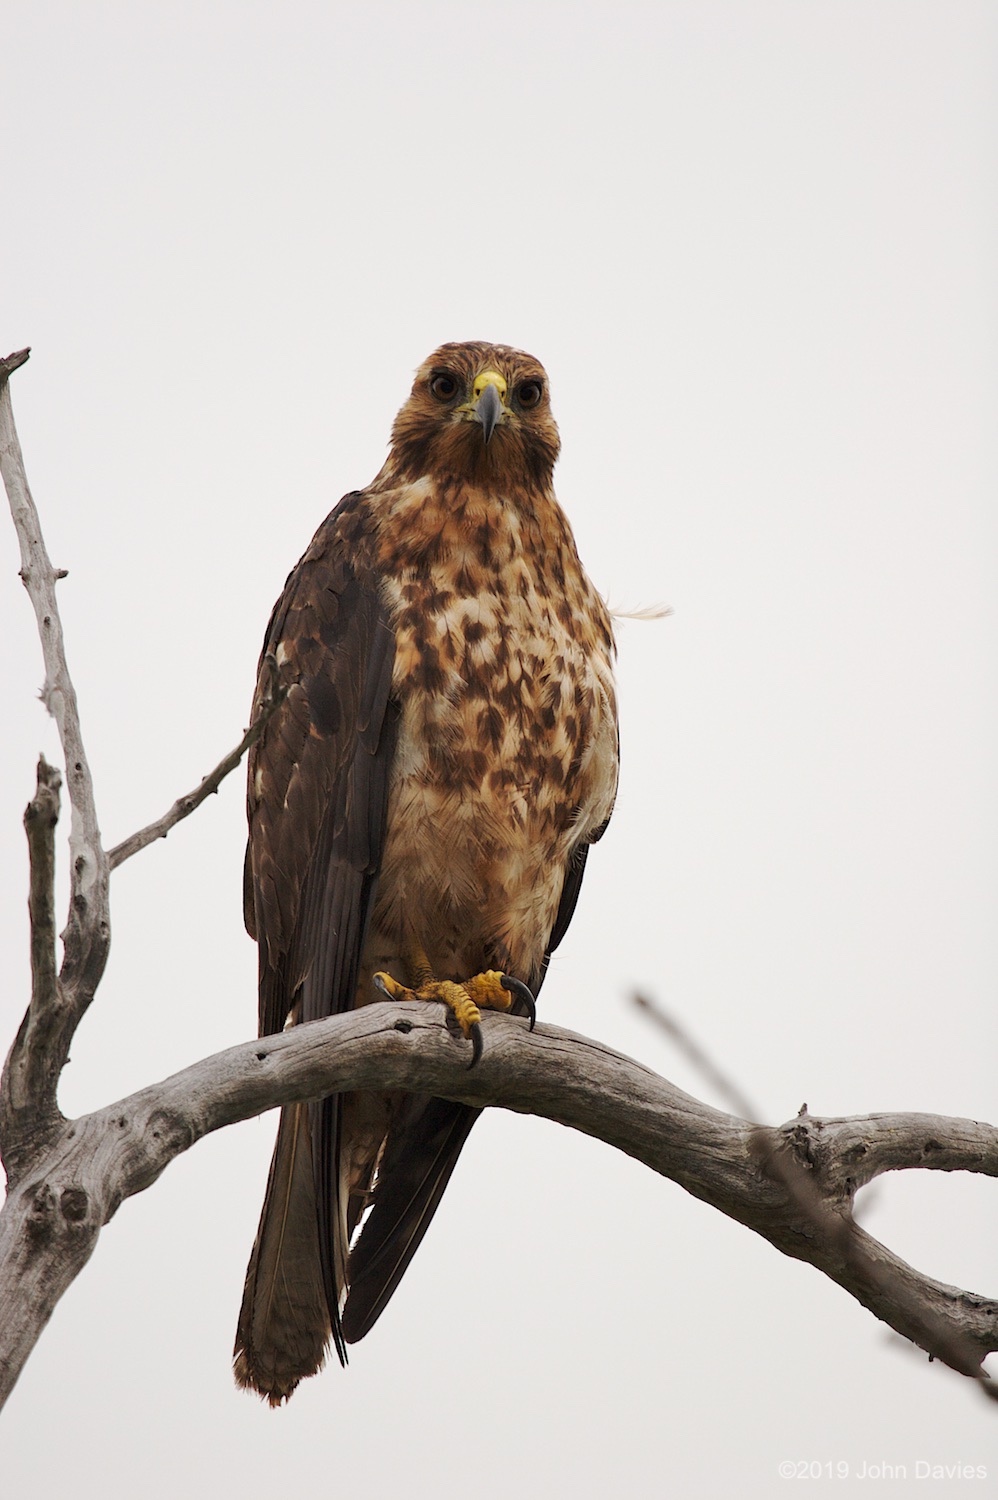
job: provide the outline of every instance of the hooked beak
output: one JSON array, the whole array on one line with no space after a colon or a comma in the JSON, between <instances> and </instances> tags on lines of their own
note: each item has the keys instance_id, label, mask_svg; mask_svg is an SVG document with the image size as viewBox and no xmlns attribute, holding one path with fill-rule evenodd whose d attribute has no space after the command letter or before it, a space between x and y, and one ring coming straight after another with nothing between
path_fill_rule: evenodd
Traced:
<instances>
[{"instance_id":1,"label":"hooked beak","mask_svg":"<svg viewBox=\"0 0 998 1500\"><path fill-rule=\"evenodd\" d=\"M484 442L487 446L501 417L503 409L502 400L497 386L490 382L485 387L474 408L474 417L482 425Z\"/></svg>"}]
</instances>

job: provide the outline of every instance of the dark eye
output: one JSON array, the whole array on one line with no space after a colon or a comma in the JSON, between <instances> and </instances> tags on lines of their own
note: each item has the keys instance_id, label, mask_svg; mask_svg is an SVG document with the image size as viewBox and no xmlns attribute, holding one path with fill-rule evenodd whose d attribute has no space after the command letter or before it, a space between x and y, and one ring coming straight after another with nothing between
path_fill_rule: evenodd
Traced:
<instances>
[{"instance_id":1,"label":"dark eye","mask_svg":"<svg viewBox=\"0 0 998 1500\"><path fill-rule=\"evenodd\" d=\"M537 407L542 399L543 391L543 384L538 380L530 379L522 382L517 388L515 392L519 405L523 408L528 410Z\"/></svg>"},{"instance_id":2,"label":"dark eye","mask_svg":"<svg viewBox=\"0 0 998 1500\"><path fill-rule=\"evenodd\" d=\"M430 379L430 391L435 398L444 402L451 400L458 392L458 383L456 378L447 372L438 372Z\"/></svg>"}]
</instances>

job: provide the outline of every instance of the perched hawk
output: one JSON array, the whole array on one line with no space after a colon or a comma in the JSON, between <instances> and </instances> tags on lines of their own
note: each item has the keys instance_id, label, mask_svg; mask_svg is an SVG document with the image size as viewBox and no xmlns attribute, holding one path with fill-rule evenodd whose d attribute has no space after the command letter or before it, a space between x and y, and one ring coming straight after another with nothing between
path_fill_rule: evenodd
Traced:
<instances>
[{"instance_id":1,"label":"perched hawk","mask_svg":"<svg viewBox=\"0 0 998 1500\"><path fill-rule=\"evenodd\" d=\"M585 573L551 483L559 445L544 369L534 358L501 344L445 344L424 363L393 428L390 457L370 487L346 496L322 525L286 584L266 632L258 698L275 662L287 694L249 757L246 924L259 946L259 1026L263 1035L389 996L437 999L451 1008L476 1060L481 1007L530 1013L548 962L574 912L589 846L607 826L617 785L618 741L612 666L614 646L608 611ZM425 1232L479 1110L422 1095L364 1092L283 1108L259 1230L249 1265L235 1348L235 1378L278 1404L322 1364L330 1340L340 1358L378 1319Z\"/></svg>"}]
</instances>

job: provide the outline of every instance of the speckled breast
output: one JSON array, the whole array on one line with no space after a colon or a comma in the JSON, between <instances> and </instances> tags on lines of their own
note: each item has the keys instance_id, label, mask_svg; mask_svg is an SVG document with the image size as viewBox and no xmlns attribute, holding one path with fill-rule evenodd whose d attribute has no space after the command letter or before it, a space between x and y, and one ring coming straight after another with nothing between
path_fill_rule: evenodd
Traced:
<instances>
[{"instance_id":1,"label":"speckled breast","mask_svg":"<svg viewBox=\"0 0 998 1500\"><path fill-rule=\"evenodd\" d=\"M514 504L465 488L443 495L411 485L383 500L382 544L397 560L385 586L396 633L394 688L401 714L375 926L401 944L416 938L442 971L471 972L493 962L519 973L535 972L550 938L570 851L607 820L617 782L617 728L612 673L613 639L607 610L582 570L568 524L553 497Z\"/></svg>"}]
</instances>

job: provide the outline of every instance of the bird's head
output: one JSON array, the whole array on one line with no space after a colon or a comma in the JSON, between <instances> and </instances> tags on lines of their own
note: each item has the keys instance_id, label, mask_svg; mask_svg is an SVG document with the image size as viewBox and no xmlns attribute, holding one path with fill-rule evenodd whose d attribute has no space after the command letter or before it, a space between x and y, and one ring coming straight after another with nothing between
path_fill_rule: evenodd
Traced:
<instances>
[{"instance_id":1,"label":"bird's head","mask_svg":"<svg viewBox=\"0 0 998 1500\"><path fill-rule=\"evenodd\" d=\"M392 433L392 469L409 480L428 473L447 474L482 484L548 486L559 448L558 430L551 413L546 372L534 357L509 347L480 342L442 344L419 368L410 397L397 416Z\"/></svg>"}]
</instances>

